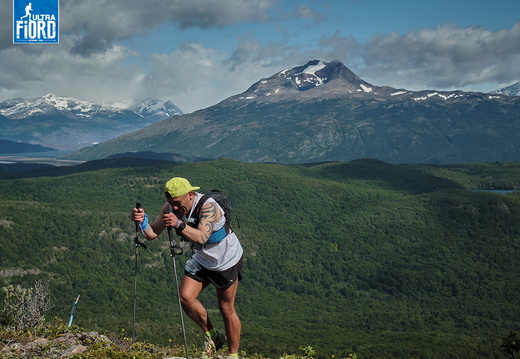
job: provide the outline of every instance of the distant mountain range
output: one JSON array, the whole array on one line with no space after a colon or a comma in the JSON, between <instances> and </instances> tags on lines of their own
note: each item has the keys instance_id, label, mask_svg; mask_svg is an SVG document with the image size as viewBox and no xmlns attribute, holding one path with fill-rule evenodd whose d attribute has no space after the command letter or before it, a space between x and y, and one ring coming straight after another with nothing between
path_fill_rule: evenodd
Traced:
<instances>
[{"instance_id":1,"label":"distant mountain range","mask_svg":"<svg viewBox=\"0 0 520 359\"><path fill-rule=\"evenodd\" d=\"M492 92L490 93L497 94L504 94L512 96L519 96L520 94L520 82L516 82L516 83L498 90Z\"/></svg>"},{"instance_id":2,"label":"distant mountain range","mask_svg":"<svg viewBox=\"0 0 520 359\"><path fill-rule=\"evenodd\" d=\"M108 103L100 104L68 97L63 97L52 94L47 95L34 99L12 99L0 103L0 139L39 145L60 150L74 150L110 139L129 132L135 131L153 123L182 113L179 108L169 101L164 102L156 99L149 99L136 103Z\"/></svg>"},{"instance_id":3,"label":"distant mountain range","mask_svg":"<svg viewBox=\"0 0 520 359\"><path fill-rule=\"evenodd\" d=\"M70 154L66 158L80 160L100 159L119 153L144 152L172 153L207 158L231 158L246 162L303 163L330 161L346 161L362 158L372 158L394 163L448 163L520 160L520 97L498 93L490 94L473 92L428 90L412 91L384 86L375 86L361 79L340 62L326 63L315 59L305 65L282 71L254 84L246 92L231 97L211 107L188 114L169 118L142 129Z\"/></svg>"}]
</instances>

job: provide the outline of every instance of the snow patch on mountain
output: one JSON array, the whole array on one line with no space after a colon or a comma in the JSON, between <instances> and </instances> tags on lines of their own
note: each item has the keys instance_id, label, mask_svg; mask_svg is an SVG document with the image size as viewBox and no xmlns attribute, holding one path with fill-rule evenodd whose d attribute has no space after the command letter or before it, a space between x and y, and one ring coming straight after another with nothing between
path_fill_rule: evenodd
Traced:
<instances>
[{"instance_id":1,"label":"snow patch on mountain","mask_svg":"<svg viewBox=\"0 0 520 359\"><path fill-rule=\"evenodd\" d=\"M149 99L143 101L127 108L129 110L144 117L147 117L151 115L156 116L164 116L165 118L173 116L182 114L181 110L170 101L165 102L161 100L153 99L149 98Z\"/></svg>"},{"instance_id":2,"label":"snow patch on mountain","mask_svg":"<svg viewBox=\"0 0 520 359\"><path fill-rule=\"evenodd\" d=\"M324 62L320 61L316 62L309 62L303 70L297 73L292 74L294 71L294 69L288 69L280 72L279 74L285 77L289 80L294 79L294 83L299 87L315 86L315 87L323 85L327 79L326 77L321 77L316 73L323 69L327 66Z\"/></svg>"},{"instance_id":3,"label":"snow patch on mountain","mask_svg":"<svg viewBox=\"0 0 520 359\"><path fill-rule=\"evenodd\" d=\"M492 91L491 94L503 94L511 96L520 96L520 82L516 82L516 83L498 90Z\"/></svg>"},{"instance_id":4,"label":"snow patch on mountain","mask_svg":"<svg viewBox=\"0 0 520 359\"><path fill-rule=\"evenodd\" d=\"M367 93L369 93L373 91L373 88L366 86L362 84L360 84L361 88L361 89L357 91L363 91Z\"/></svg>"},{"instance_id":5,"label":"snow patch on mountain","mask_svg":"<svg viewBox=\"0 0 520 359\"><path fill-rule=\"evenodd\" d=\"M60 97L53 94L48 94L34 101L39 104L46 104L50 105L59 111L69 111L90 112L96 105L95 103L66 97Z\"/></svg>"},{"instance_id":6,"label":"snow patch on mountain","mask_svg":"<svg viewBox=\"0 0 520 359\"><path fill-rule=\"evenodd\" d=\"M302 72L295 75L295 82L300 85L304 82L310 84L314 84L315 86L319 86L323 84L328 78L322 78L316 74L319 71L327 66L320 60L316 65L310 65L303 70Z\"/></svg>"},{"instance_id":7,"label":"snow patch on mountain","mask_svg":"<svg viewBox=\"0 0 520 359\"><path fill-rule=\"evenodd\" d=\"M416 101L423 101L433 97L439 97L443 99L443 100L447 100L455 98L463 97L464 95L465 94L457 93L452 93L444 94L436 92L430 92L432 93L427 93L426 95L412 98Z\"/></svg>"}]
</instances>

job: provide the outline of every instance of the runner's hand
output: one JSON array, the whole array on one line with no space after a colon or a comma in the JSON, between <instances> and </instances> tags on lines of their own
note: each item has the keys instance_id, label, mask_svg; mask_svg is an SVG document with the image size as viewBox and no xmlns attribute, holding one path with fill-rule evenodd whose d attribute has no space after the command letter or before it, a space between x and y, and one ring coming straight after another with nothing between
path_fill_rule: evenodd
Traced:
<instances>
[{"instance_id":1,"label":"runner's hand","mask_svg":"<svg viewBox=\"0 0 520 359\"><path fill-rule=\"evenodd\" d=\"M138 222L143 222L145 213L143 209L142 208L136 209L138 208L134 208L132 211L131 217L133 221Z\"/></svg>"},{"instance_id":2,"label":"runner's hand","mask_svg":"<svg viewBox=\"0 0 520 359\"><path fill-rule=\"evenodd\" d=\"M165 212L163 215L163 220L166 227L178 227L181 222L177 216L172 212Z\"/></svg>"}]
</instances>

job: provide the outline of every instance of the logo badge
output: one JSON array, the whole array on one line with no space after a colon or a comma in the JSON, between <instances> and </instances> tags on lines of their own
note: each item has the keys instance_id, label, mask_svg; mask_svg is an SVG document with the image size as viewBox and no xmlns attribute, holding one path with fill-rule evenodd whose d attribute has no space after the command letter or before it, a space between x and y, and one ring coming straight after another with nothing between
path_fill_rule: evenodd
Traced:
<instances>
[{"instance_id":1,"label":"logo badge","mask_svg":"<svg viewBox=\"0 0 520 359\"><path fill-rule=\"evenodd\" d=\"M58 32L59 22L58 18L59 12L59 0L13 0L13 43L18 44L28 44L35 43L39 44L48 43L55 44L59 43L59 30Z\"/></svg>"}]
</instances>

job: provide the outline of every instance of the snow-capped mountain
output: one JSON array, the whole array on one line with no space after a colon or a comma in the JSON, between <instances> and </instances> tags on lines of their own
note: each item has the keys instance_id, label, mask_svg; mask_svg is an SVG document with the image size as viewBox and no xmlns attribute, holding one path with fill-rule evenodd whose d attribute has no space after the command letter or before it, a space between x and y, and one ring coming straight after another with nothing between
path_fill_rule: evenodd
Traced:
<instances>
[{"instance_id":1,"label":"snow-capped mountain","mask_svg":"<svg viewBox=\"0 0 520 359\"><path fill-rule=\"evenodd\" d=\"M62 111L73 111L86 117L97 111L100 106L90 102L64 97L59 97L53 94L47 94L47 95L34 99L23 99L19 98L3 101L5 102L0 103L0 114L11 119L19 119L38 114L55 113Z\"/></svg>"},{"instance_id":2,"label":"snow-capped mountain","mask_svg":"<svg viewBox=\"0 0 520 359\"><path fill-rule=\"evenodd\" d=\"M314 60L304 65L281 71L268 78L260 79L244 92L228 98L213 106L188 114L164 120L142 129L71 154L66 158L78 160L92 160L120 153L137 152L170 153L208 158L231 158L246 162L311 163L325 161L346 161L362 158L369 158L398 163L442 163L508 161L518 161L520 152L518 137L520 130L520 97L476 92L426 90L414 91L386 86L375 86L361 79L340 62L325 62Z\"/></svg>"},{"instance_id":3,"label":"snow-capped mountain","mask_svg":"<svg viewBox=\"0 0 520 359\"><path fill-rule=\"evenodd\" d=\"M222 105L232 105L236 103L250 102L269 103L294 100L299 101L332 99L344 97L353 98L374 98L409 99L417 102L428 100L461 100L473 96L471 92L426 90L420 91L412 91L404 89L398 89L388 86L378 86L370 84L359 77L340 62L335 61L328 63L318 60L312 60L305 65L284 70L268 78L258 81L247 90L241 94L233 96L223 101ZM504 94L487 94L488 97L499 96Z\"/></svg>"},{"instance_id":4,"label":"snow-capped mountain","mask_svg":"<svg viewBox=\"0 0 520 359\"><path fill-rule=\"evenodd\" d=\"M314 98L319 97L324 98L335 97L339 94L346 94L367 93L372 92L375 87L357 76L350 70L339 62L326 63L319 60L312 60L305 65L283 70L268 78L258 81L243 93L229 98L226 101L254 100L264 102L283 101L294 99Z\"/></svg>"},{"instance_id":5,"label":"snow-capped mountain","mask_svg":"<svg viewBox=\"0 0 520 359\"><path fill-rule=\"evenodd\" d=\"M158 116L163 118L167 118L176 115L180 115L182 114L181 110L170 101L165 102L161 100L153 99L150 98L143 101L133 105L127 108L129 110L143 117L152 117Z\"/></svg>"},{"instance_id":6,"label":"snow-capped mountain","mask_svg":"<svg viewBox=\"0 0 520 359\"><path fill-rule=\"evenodd\" d=\"M137 102L108 102L100 104L89 101L60 96L53 94L49 94L35 99L23 99L19 98L7 100L0 103L0 139L30 143L63 150L74 150L110 139L128 132L134 131L156 122L173 116L182 114L181 110L170 101L151 99Z\"/></svg>"},{"instance_id":7,"label":"snow-capped mountain","mask_svg":"<svg viewBox=\"0 0 520 359\"><path fill-rule=\"evenodd\" d=\"M130 111L145 118L158 116L162 119L176 115L182 114L181 110L170 101L164 101L156 99L148 99L136 103L130 102L108 102L99 104L89 101L76 99L71 97L58 96L51 93L35 99L11 99L0 103L0 114L11 119L19 119L38 114L50 114L64 112L86 118L91 117L100 112L105 112L121 113L125 111Z\"/></svg>"},{"instance_id":8,"label":"snow-capped mountain","mask_svg":"<svg viewBox=\"0 0 520 359\"><path fill-rule=\"evenodd\" d=\"M497 94L504 94L512 96L520 96L520 82L516 82L516 83L498 90L492 92L490 93Z\"/></svg>"}]
</instances>

